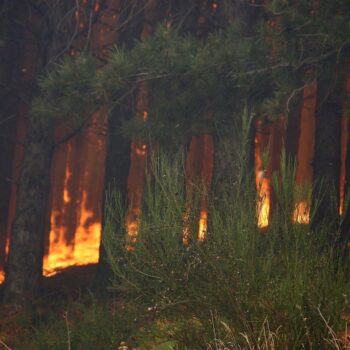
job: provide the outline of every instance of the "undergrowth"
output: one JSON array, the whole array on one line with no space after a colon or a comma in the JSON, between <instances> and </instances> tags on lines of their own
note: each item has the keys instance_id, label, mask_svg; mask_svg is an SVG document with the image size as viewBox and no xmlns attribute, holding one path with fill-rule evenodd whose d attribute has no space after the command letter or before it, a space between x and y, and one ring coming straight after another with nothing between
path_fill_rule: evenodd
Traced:
<instances>
[{"instance_id":1,"label":"undergrowth","mask_svg":"<svg viewBox=\"0 0 350 350\"><path fill-rule=\"evenodd\" d=\"M184 214L189 205L184 193L184 172L181 157L171 160L159 153L151 160L138 236L134 251L125 251L124 231L113 226L113 217L109 221L106 230L108 258L115 277L113 288L155 320L152 324L158 337L171 340L181 349L317 349L340 348L344 345L337 338L346 328L350 310L348 302L349 282L346 267L348 263L347 257L338 260L335 247L329 241L331 227L319 227L312 232L309 225L295 224L291 217L299 194L294 185L294 166L282 156L281 178L273 180L277 206L267 231L262 233L256 225L255 193L247 182L241 181L238 187L233 183L220 190L220 198L212 198L209 210L209 223L205 242L196 242L200 198L209 194L198 188L190 203L191 213L188 225L192 236L189 245L183 246L182 239L184 228ZM111 193L110 206L117 212L121 213L118 195Z\"/></svg>"},{"instance_id":2,"label":"undergrowth","mask_svg":"<svg viewBox=\"0 0 350 350\"><path fill-rule=\"evenodd\" d=\"M24 334L8 346L14 349L80 349L161 350L288 349L347 349L346 329L350 318L348 264L348 257L342 254L341 260L329 240L331 227L322 226L311 231L310 226L293 223L292 213L299 195L294 187L294 165L283 157L280 178L273 181L277 204L268 229L263 232L256 225L256 194L249 181L235 177L220 182L219 188L208 194L201 185L189 197L185 192L184 164L181 156L170 158L158 152L150 160L137 241L132 249L126 250L125 227L117 226L125 217L118 193L109 193L104 236L107 255L113 274L110 289L118 295L118 301L93 297L83 302L74 302L65 306L61 313L48 313L30 324ZM209 222L204 242L197 242L198 218L202 197L209 198ZM189 245L184 245L182 239L186 224L190 234ZM189 217L184 224L185 211Z\"/></svg>"}]
</instances>

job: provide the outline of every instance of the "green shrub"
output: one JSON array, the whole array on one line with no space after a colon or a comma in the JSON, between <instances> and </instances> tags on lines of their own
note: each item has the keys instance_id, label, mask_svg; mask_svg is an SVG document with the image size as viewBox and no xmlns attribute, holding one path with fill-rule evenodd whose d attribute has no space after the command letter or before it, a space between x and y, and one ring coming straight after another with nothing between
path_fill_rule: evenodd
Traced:
<instances>
[{"instance_id":1,"label":"green shrub","mask_svg":"<svg viewBox=\"0 0 350 350\"><path fill-rule=\"evenodd\" d=\"M113 289L120 293L130 302L137 304L145 314L150 314L155 320L165 320L169 323L165 330L157 327L157 332L164 332L164 337L175 341L179 349L237 349L242 348L263 349L301 348L324 349L340 346L327 340L332 338L331 330L345 330L346 322L342 320L350 312L347 297L349 283L345 268L347 261L338 261L327 238L329 233L327 227L321 227L312 232L309 226L292 223L292 213L297 195L294 183L293 163L282 159L281 181L275 178L274 183L277 206L267 232L263 233L256 227L255 198L254 191L242 180L240 186L226 186L219 199L213 198L209 213L209 225L206 240L201 243L196 241L199 207L199 199L204 193L199 186L191 203L190 229L192 236L189 246L182 245L185 211L189 204L184 195L184 175L182 157L171 160L159 153L151 159L140 224L135 251L125 251L125 228L112 226L112 218L106 228L108 258L114 274ZM109 205L118 213L118 199Z\"/></svg>"}]
</instances>

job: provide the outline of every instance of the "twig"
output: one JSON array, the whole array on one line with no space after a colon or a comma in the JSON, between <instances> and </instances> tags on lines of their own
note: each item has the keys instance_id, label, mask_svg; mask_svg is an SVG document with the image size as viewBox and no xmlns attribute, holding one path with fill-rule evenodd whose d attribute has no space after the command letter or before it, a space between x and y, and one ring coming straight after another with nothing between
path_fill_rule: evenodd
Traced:
<instances>
[{"instance_id":1,"label":"twig","mask_svg":"<svg viewBox=\"0 0 350 350\"><path fill-rule=\"evenodd\" d=\"M5 346L3 347L7 350L12 350L12 348L11 348L1 340L0 341L0 345Z\"/></svg>"},{"instance_id":2,"label":"twig","mask_svg":"<svg viewBox=\"0 0 350 350\"><path fill-rule=\"evenodd\" d=\"M67 142L72 138L78 134L84 127L88 121L91 117L93 113L91 113L88 118L85 118L81 124L76 128L74 130L67 134L59 140L53 145L53 148L55 148L58 146Z\"/></svg>"},{"instance_id":3,"label":"twig","mask_svg":"<svg viewBox=\"0 0 350 350\"><path fill-rule=\"evenodd\" d=\"M71 332L69 327L68 316L68 312L65 312L64 317L66 326L67 334L67 340L68 350L71 350L71 341L70 334Z\"/></svg>"}]
</instances>

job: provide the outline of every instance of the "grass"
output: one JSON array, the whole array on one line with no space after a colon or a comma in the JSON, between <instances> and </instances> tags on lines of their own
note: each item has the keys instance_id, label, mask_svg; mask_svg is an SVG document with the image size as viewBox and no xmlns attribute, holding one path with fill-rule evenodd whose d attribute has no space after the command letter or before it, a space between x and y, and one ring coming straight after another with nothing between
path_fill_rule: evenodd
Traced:
<instances>
[{"instance_id":1,"label":"grass","mask_svg":"<svg viewBox=\"0 0 350 350\"><path fill-rule=\"evenodd\" d=\"M299 195L295 188L293 166L282 158L282 181L274 180L277 206L268 230L264 234L256 227L255 194L250 185L242 179L227 178L209 194L199 187L191 199L189 223L191 237L189 246L182 245L185 211L189 204L185 197L183 162L181 156L171 160L159 153L154 155L150 163L140 227L134 252L125 250L125 229L116 225L125 217L117 193L110 193L105 230L107 256L113 272L111 289L119 298L87 296L81 300L68 302L51 312L37 313L33 319L23 321L21 336L7 344L7 338L0 338L10 349L140 349L170 350L291 349L346 349L348 345L345 333L350 319L348 257L336 260L334 248L329 243L329 227L324 226L312 231L308 225L295 224L291 221L295 200ZM200 198L205 195L210 198L209 223L206 240L201 243L196 242Z\"/></svg>"}]
</instances>

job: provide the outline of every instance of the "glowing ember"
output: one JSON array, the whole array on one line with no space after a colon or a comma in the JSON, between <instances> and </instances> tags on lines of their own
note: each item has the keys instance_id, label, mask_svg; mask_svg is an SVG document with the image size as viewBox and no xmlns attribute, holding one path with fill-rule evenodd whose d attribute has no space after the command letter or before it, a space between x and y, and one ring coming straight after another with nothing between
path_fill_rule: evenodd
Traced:
<instances>
[{"instance_id":1,"label":"glowing ember","mask_svg":"<svg viewBox=\"0 0 350 350\"><path fill-rule=\"evenodd\" d=\"M269 223L270 207L270 181L266 174L266 165L263 164L263 156L267 149L268 151L269 139L270 135L269 130L265 130L266 126L262 120L257 120L256 128L257 130L256 136L254 141L255 143L255 175L257 194L256 210L257 222L258 227L262 229L268 227Z\"/></svg>"},{"instance_id":2,"label":"glowing ember","mask_svg":"<svg viewBox=\"0 0 350 350\"><path fill-rule=\"evenodd\" d=\"M295 223L304 224L308 224L310 220L310 208L307 201L303 201L296 203L295 209L293 213L293 220Z\"/></svg>"},{"instance_id":3,"label":"glowing ember","mask_svg":"<svg viewBox=\"0 0 350 350\"><path fill-rule=\"evenodd\" d=\"M263 177L260 184L259 185L258 190L257 211L258 227L261 228L265 228L269 225L270 203L270 184L269 180L265 177Z\"/></svg>"},{"instance_id":4,"label":"glowing ember","mask_svg":"<svg viewBox=\"0 0 350 350\"><path fill-rule=\"evenodd\" d=\"M207 229L208 212L205 210L201 210L199 222L198 237L198 241L204 241L206 235Z\"/></svg>"},{"instance_id":5,"label":"glowing ember","mask_svg":"<svg viewBox=\"0 0 350 350\"><path fill-rule=\"evenodd\" d=\"M94 213L86 208L87 196L86 192L84 192L80 208L80 217L75 234L75 238L74 243L68 245L65 238L66 234L66 227L62 226L55 226L55 216L61 214L54 211L51 217L51 225L49 253L44 259L44 275L49 276L66 267L74 265L83 265L93 263L97 263L99 258L99 251L101 232L101 224L98 222L90 223L94 216Z\"/></svg>"},{"instance_id":6,"label":"glowing ember","mask_svg":"<svg viewBox=\"0 0 350 350\"><path fill-rule=\"evenodd\" d=\"M129 210L126 216L125 223L126 228L127 232L127 240L126 249L129 251L133 251L135 248L136 239L138 234L140 224L139 219L140 213L140 209L138 208L134 208Z\"/></svg>"}]
</instances>

